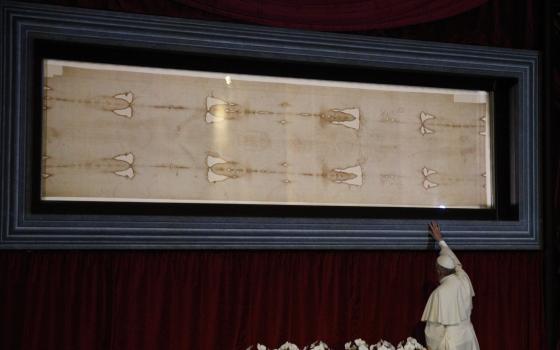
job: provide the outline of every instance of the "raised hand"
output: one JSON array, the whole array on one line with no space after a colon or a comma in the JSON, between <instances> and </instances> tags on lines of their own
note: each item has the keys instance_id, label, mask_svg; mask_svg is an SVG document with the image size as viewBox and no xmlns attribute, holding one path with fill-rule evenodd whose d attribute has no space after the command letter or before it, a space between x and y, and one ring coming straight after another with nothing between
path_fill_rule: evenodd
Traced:
<instances>
[{"instance_id":1,"label":"raised hand","mask_svg":"<svg viewBox=\"0 0 560 350\"><path fill-rule=\"evenodd\" d=\"M442 236L441 231L439 224L435 221L432 221L432 222L428 224L428 226L431 236L438 242L442 240Z\"/></svg>"}]
</instances>

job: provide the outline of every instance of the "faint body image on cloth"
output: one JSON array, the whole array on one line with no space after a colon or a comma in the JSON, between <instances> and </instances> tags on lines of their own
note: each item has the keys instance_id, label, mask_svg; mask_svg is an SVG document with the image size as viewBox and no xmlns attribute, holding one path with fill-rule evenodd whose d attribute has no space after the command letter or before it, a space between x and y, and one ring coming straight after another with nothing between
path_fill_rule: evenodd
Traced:
<instances>
[{"instance_id":1,"label":"faint body image on cloth","mask_svg":"<svg viewBox=\"0 0 560 350\"><path fill-rule=\"evenodd\" d=\"M490 96L489 92L288 78L50 60L43 61L42 200L140 202L216 203L248 203L294 205L483 208L493 207Z\"/></svg>"}]
</instances>

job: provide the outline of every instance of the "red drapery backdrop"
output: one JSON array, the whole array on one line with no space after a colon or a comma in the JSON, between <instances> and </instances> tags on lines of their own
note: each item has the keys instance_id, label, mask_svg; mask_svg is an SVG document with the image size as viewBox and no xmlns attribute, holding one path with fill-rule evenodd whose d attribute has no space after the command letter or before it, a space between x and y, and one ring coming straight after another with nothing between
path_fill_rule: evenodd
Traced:
<instances>
[{"instance_id":1,"label":"red drapery backdrop","mask_svg":"<svg viewBox=\"0 0 560 350\"><path fill-rule=\"evenodd\" d=\"M410 335L422 338L422 325L418 321L429 292L436 284L432 271L436 253L423 251L281 251L71 252L17 252L0 252L0 349L244 349L251 344L261 342L274 347L287 340L304 346L319 338L338 349L348 340L362 336L372 343L382 336L395 343ZM537 1L490 0L478 7L483 1L455 1L447 15L459 13L459 7L474 9L445 20L391 29L400 20L410 20L409 24L430 21L428 7L379 20L380 11L356 14L362 18L358 22L346 21L348 13L340 11L330 27L327 20L332 14L321 15L326 8L343 4L343 0L297 2L308 10L317 4L317 12L312 12L315 23L299 19L291 23L284 12L275 25L294 27L323 23L321 29L335 31L353 29L344 25L358 23L361 34L542 50L542 4ZM542 252L459 252L459 256L470 274L477 292L473 321L483 349L544 349ZM250 21L259 19L236 16L220 5L238 5L237 9L249 6L249 1L215 1L206 3L184 0L35 0L65 5L161 15L225 21ZM260 18L258 9L265 5L282 6L296 2L258 1L259 7L246 13ZM391 0L370 0L386 10L401 7ZM356 8L370 2L345 0L349 8ZM407 0L403 4L421 3L425 0ZM364 15L372 15L369 27Z\"/></svg>"},{"instance_id":2,"label":"red drapery backdrop","mask_svg":"<svg viewBox=\"0 0 560 350\"><path fill-rule=\"evenodd\" d=\"M381 24L377 22L378 12L368 11L354 15L369 16L370 23L355 31L364 34L412 39L528 49L542 49L544 45L543 2L534 0L458 0L454 2L472 10L459 14L448 19L420 24L425 12L419 10L417 19L410 17L409 25L402 27ZM188 6L180 2L193 0L28 0L32 2L48 3L78 7L99 9L208 20L251 23L259 18L227 17L227 8L219 8L220 1L197 2L199 7ZM442 3L451 1L445 0L361 0L331 0L322 2L334 10L338 20L329 26L326 22L321 30L330 31L344 31L338 25L348 14L346 10L335 11L334 6L342 7L344 3L351 4L364 4L369 1L393 8L402 2L409 5L415 3L420 6L427 2ZM261 3L256 0L228 0L229 6L239 8L253 4L273 3L279 6L285 6L283 1L267 0ZM290 0L287 4L299 2L300 6L312 8L311 4L317 3L321 0ZM290 25L290 23L279 22L273 24L278 26L297 27L297 23Z\"/></svg>"},{"instance_id":3,"label":"red drapery backdrop","mask_svg":"<svg viewBox=\"0 0 560 350\"><path fill-rule=\"evenodd\" d=\"M435 253L412 251L280 251L276 252L216 251L169 252L5 252L0 255L0 318L4 324L0 328L0 349L100 350L197 349L246 349L249 345L260 342L276 347L288 340L304 346L320 338L336 349L343 349L344 342L360 336L374 343L382 336L395 344L410 335L422 338L423 326L419 320L429 293L436 284L434 270ZM542 311L542 254L538 252L457 252L474 284L476 294L472 318L482 349L544 349Z\"/></svg>"},{"instance_id":4,"label":"red drapery backdrop","mask_svg":"<svg viewBox=\"0 0 560 350\"><path fill-rule=\"evenodd\" d=\"M402 0L398 1L376 0L357 0L353 1L343 0L286 0L282 1L272 0L214 0L210 1L192 0L173 0L188 6L227 17L267 25L307 29L337 31L355 31L382 28L392 28L427 22L452 16L466 11L481 5L488 0Z\"/></svg>"}]
</instances>

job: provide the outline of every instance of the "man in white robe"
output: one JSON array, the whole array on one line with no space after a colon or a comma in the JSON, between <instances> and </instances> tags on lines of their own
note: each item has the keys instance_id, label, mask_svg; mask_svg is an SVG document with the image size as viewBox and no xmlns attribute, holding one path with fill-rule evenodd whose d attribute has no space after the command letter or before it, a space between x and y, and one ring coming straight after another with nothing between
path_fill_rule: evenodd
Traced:
<instances>
[{"instance_id":1,"label":"man in white robe","mask_svg":"<svg viewBox=\"0 0 560 350\"><path fill-rule=\"evenodd\" d=\"M473 326L470 320L472 305L472 299L475 294L470 279L456 256L442 238L440 227L435 221L428 225L431 235L438 243L441 249L436 265L440 284L430 295L422 316L422 321L426 321L425 333L428 350L480 350Z\"/></svg>"}]
</instances>

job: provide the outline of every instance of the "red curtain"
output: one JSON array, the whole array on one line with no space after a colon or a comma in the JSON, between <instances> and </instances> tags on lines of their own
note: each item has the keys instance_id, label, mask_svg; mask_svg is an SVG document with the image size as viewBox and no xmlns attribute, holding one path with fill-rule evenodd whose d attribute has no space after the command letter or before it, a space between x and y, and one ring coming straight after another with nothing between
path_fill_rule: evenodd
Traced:
<instances>
[{"instance_id":1,"label":"red curtain","mask_svg":"<svg viewBox=\"0 0 560 350\"><path fill-rule=\"evenodd\" d=\"M365 11L354 14L343 11L334 12L337 20L325 24L321 29L327 31L342 31L339 22L353 16L372 16L365 19L368 24L356 29L360 34L445 42L540 50L544 47L544 39L543 2L532 0L458 0L454 1L444 0L407 0L403 1L383 0L330 0L323 2L325 7L340 6L346 2L349 8L355 8L353 4L363 4L369 1L385 4L386 8L395 8L404 4L419 3L423 2L439 4L446 2L452 2L456 4L470 3L474 9L444 20L400 27L376 25L377 12ZM28 0L33 2L48 3L69 6L157 15L230 22L261 23L258 18L229 17L225 12L205 8L204 4L216 4L216 2L196 1L196 6L189 6L177 1L191 2L191 0ZM269 0L261 3L256 0L247 1L235 0L249 7L258 7L268 3L288 7L292 5L291 12L296 13L299 8L294 4L296 0L286 2ZM311 9L313 4L321 0L300 0L298 6ZM298 27L298 23L291 24L286 22L276 24L287 27ZM429 12L430 7L419 6L417 10ZM320 6L316 6L318 11L322 11Z\"/></svg>"},{"instance_id":2,"label":"red curtain","mask_svg":"<svg viewBox=\"0 0 560 350\"><path fill-rule=\"evenodd\" d=\"M344 342L360 336L373 343L383 337L395 344L411 335L421 339L424 327L419 320L429 293L436 285L434 270L435 253L412 251L282 251L276 252L234 251L181 251L171 252L0 252L0 349L102 350L185 349L246 349L249 345L261 342L276 347L288 340L300 345L307 345L320 338L336 349L343 349ZM538 252L457 252L472 280L476 293L472 318L482 349L543 349L542 253Z\"/></svg>"},{"instance_id":3,"label":"red curtain","mask_svg":"<svg viewBox=\"0 0 560 350\"><path fill-rule=\"evenodd\" d=\"M474 8L486 2L488 0L402 0L398 1L384 0L358 0L354 1L342 0L286 0L282 1L272 0L214 0L210 1L192 0L173 0L185 5L230 18L238 19L266 25L319 30L340 31L355 31L382 28L391 28L427 22L450 17Z\"/></svg>"},{"instance_id":4,"label":"red curtain","mask_svg":"<svg viewBox=\"0 0 560 350\"><path fill-rule=\"evenodd\" d=\"M274 347L287 340L304 346L320 338L336 348L342 348L343 342L359 336L373 342L383 336L395 343L410 335L422 338L422 325L418 321L429 293L436 284L432 272L435 256L433 252L417 251L252 251L88 252L0 252L0 349L135 349L243 349L259 341ZM459 256L471 276L477 293L473 321L482 349L544 349L542 252L502 252L460 252ZM343 25L361 24L364 34L414 39L533 49L543 49L542 3L538 1L491 0L472 10L445 20L393 29L374 29L397 25L399 2L387 0L376 10L353 15L345 11L335 12L336 18L321 29L335 31L344 30ZM188 2L189 6L168 0L33 0L65 5L181 17L228 21L257 21L261 18L270 20L272 16L232 17L217 5L236 2ZM285 11L277 24L292 27L318 24L325 9L340 5L343 0L299 1L300 9L317 9L312 20L296 20L290 25ZM428 18L432 8L420 6L403 13L399 20L417 18ZM260 1L246 13L254 16L264 5L283 6L297 2ZM467 3L475 7L484 1L457 1L450 8L449 15ZM366 4L366 0L346 0L348 12ZM555 203L559 208L560 180L556 180ZM374 17L392 9L394 13L385 20ZM370 20L346 21L361 15L371 15ZM294 16L303 16L306 11L292 11ZM554 87L560 86L556 75Z\"/></svg>"}]
</instances>

